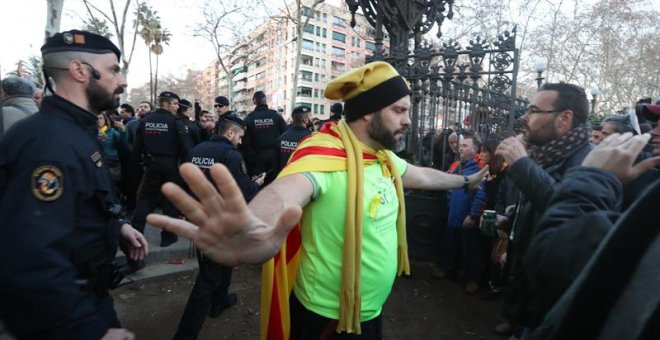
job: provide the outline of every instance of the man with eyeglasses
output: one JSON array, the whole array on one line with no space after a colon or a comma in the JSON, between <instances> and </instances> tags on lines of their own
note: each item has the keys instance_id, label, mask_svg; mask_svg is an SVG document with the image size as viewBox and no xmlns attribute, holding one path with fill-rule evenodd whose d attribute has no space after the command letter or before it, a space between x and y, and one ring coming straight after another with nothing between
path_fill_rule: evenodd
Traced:
<instances>
[{"instance_id":1,"label":"man with eyeglasses","mask_svg":"<svg viewBox=\"0 0 660 340\"><path fill-rule=\"evenodd\" d=\"M544 282L530 282L528 278L529 269L525 266L524 262L529 244L542 230L537 230L538 221L545 211L556 187L567 170L580 165L582 161L593 147L588 140L590 136L587 121L589 110L589 103L583 88L567 83L549 83L542 86L529 105L526 112L521 118L524 134L503 140L496 150L496 154L502 156L510 166L506 174L523 195L518 203L517 212L512 231L512 246L507 258L511 263L511 272L513 279L510 284L511 292L505 307L505 315L511 323L531 330L537 326L546 312L558 298L552 289L552 273L548 273L548 279Z\"/></svg>"}]
</instances>

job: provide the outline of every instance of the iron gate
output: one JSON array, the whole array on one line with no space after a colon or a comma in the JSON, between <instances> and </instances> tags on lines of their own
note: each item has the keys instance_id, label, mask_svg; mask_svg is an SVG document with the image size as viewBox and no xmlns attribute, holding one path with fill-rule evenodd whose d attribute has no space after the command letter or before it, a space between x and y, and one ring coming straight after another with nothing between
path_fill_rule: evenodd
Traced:
<instances>
[{"instance_id":1,"label":"iron gate","mask_svg":"<svg viewBox=\"0 0 660 340\"><path fill-rule=\"evenodd\" d=\"M354 16L359 5L376 32L375 41L376 51L368 61L383 60L393 65L410 84L412 92L411 130L407 140L406 151L411 160L418 163L425 158L424 154L433 150L423 150L420 141L429 131L447 133L449 126L455 124L459 134L463 128L470 128L483 137L497 136L501 137L518 131L516 126L517 118L524 110L527 101L516 97L516 81L519 64L519 52L515 45L517 28L499 34L495 41L489 42L478 36L473 39L464 47L454 40L432 45L424 42L422 38L437 22L440 27L445 18L451 19L453 0L345 0ZM387 54L383 48L384 27L390 35L390 48ZM440 116L442 124L438 124Z\"/></svg>"}]
</instances>

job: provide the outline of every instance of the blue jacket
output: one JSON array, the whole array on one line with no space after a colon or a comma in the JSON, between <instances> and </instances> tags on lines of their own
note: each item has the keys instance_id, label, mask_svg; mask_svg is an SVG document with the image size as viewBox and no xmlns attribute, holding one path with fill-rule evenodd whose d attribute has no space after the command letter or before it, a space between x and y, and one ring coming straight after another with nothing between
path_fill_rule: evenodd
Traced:
<instances>
[{"instance_id":1,"label":"blue jacket","mask_svg":"<svg viewBox=\"0 0 660 340\"><path fill-rule=\"evenodd\" d=\"M461 228L465 219L468 215L472 216L475 224L478 222L477 217L480 215L486 201L486 197L483 183L481 183L479 189L469 191L462 189L449 190L448 195L449 209L447 227L452 228ZM468 176L478 172L480 169L479 164L471 158L465 161L456 161L451 167L448 172L454 174Z\"/></svg>"}]
</instances>

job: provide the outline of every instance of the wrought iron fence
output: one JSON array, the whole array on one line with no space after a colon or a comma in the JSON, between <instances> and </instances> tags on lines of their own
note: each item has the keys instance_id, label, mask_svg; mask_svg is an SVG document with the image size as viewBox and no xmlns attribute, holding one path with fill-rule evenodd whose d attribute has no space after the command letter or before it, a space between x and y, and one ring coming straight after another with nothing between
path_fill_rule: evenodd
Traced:
<instances>
[{"instance_id":1,"label":"wrought iron fence","mask_svg":"<svg viewBox=\"0 0 660 340\"><path fill-rule=\"evenodd\" d=\"M423 42L422 37L435 24L441 25L445 18L452 18L452 0L410 0L388 1L366 0L346 0L351 12L355 13L359 4L370 23L374 26L376 33L375 41L376 51L369 61L384 60L392 64L411 85L412 95L411 119L412 125L407 141L406 151L414 161L423 163L431 149L421 147L420 142L428 132L447 131L451 127L458 129L470 128L482 137L501 136L514 133L518 130L517 119L527 104L525 100L516 97L516 81L519 64L519 52L516 47L516 28L499 34L494 42L489 42L478 36L473 39L464 47L455 40L449 40L440 44L432 45ZM383 28L387 29L390 36L390 52L383 51Z\"/></svg>"}]
</instances>

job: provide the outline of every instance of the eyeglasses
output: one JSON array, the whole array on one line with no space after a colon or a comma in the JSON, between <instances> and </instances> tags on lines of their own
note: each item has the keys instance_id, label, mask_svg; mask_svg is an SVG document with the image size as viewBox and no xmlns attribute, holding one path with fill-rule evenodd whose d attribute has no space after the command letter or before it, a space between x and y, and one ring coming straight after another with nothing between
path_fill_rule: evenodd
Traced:
<instances>
[{"instance_id":1,"label":"eyeglasses","mask_svg":"<svg viewBox=\"0 0 660 340\"><path fill-rule=\"evenodd\" d=\"M532 109L528 108L526 111L527 114L548 114L560 112L563 110L542 110Z\"/></svg>"},{"instance_id":2,"label":"eyeglasses","mask_svg":"<svg viewBox=\"0 0 660 340\"><path fill-rule=\"evenodd\" d=\"M219 108L225 107L227 105L219 104L215 104L214 107Z\"/></svg>"}]
</instances>

